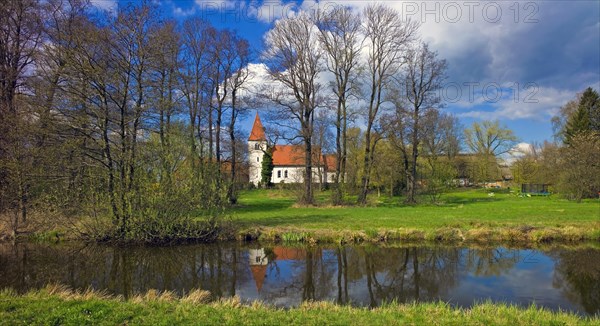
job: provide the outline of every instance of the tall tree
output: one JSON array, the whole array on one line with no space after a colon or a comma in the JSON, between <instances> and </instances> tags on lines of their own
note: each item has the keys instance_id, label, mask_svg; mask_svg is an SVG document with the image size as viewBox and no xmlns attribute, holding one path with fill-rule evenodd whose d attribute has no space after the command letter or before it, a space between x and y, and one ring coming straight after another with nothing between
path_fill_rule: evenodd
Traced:
<instances>
[{"instance_id":1,"label":"tall tree","mask_svg":"<svg viewBox=\"0 0 600 326\"><path fill-rule=\"evenodd\" d=\"M326 53L327 69L335 76L335 81L331 82L331 89L336 98L336 118L334 122L336 130L336 167L334 196L333 200L334 204L340 204L343 196L341 185L344 184L346 173L348 116L347 107L348 99L356 83L360 54L362 48L361 35L361 18L350 9L342 6L336 6L333 10L320 17L318 23L320 34L319 40Z\"/></svg>"},{"instance_id":2,"label":"tall tree","mask_svg":"<svg viewBox=\"0 0 600 326\"><path fill-rule=\"evenodd\" d=\"M312 167L313 163L312 157L313 145L312 140L314 128L314 115L318 105L318 98L321 87L317 79L319 75L323 70L323 52L318 45L317 32L314 20L306 12L301 12L292 18L285 18L276 22L275 27L266 34L266 49L263 56L266 60L270 77L281 86L282 90L275 90L268 96L289 118L290 114L299 124L299 137L303 140L304 154L304 191L301 201L305 204L314 204L312 182L313 178Z\"/></svg>"},{"instance_id":3,"label":"tall tree","mask_svg":"<svg viewBox=\"0 0 600 326\"><path fill-rule=\"evenodd\" d=\"M366 99L367 105L365 116L366 127L365 131L364 158L358 203L365 205L369 188L370 176L374 154L378 138L373 139L373 131L379 117L379 111L385 100L385 93L389 86L393 76L398 72L403 62L403 56L407 46L415 37L419 25L415 22L402 20L400 14L392 8L379 4L367 6L363 13L363 31L368 53L367 63L368 79Z\"/></svg>"},{"instance_id":4,"label":"tall tree","mask_svg":"<svg viewBox=\"0 0 600 326\"><path fill-rule=\"evenodd\" d=\"M25 171L30 155L26 152L29 147L26 140L27 122L31 120L31 116L27 111L24 99L26 93L30 92L30 85L28 79L33 70L33 64L43 38L43 10L39 2L35 0L25 0L21 1L5 1L0 4L0 66L0 214L9 211L14 215L15 230L19 214L24 223L27 216L27 192L28 184Z\"/></svg>"},{"instance_id":5,"label":"tall tree","mask_svg":"<svg viewBox=\"0 0 600 326\"><path fill-rule=\"evenodd\" d=\"M207 22L196 17L192 17L184 22L181 34L183 43L182 52L182 65L180 73L180 77L182 86L182 91L188 111L190 156L191 167L194 172L194 178L198 180L200 171L197 167L197 158L204 156L203 142L201 141L202 125L202 121L205 115L202 114L202 107L208 103L207 89L211 86L207 81L206 75L209 68L209 45L210 36L213 32L213 27ZM198 142L201 147L198 151Z\"/></svg>"},{"instance_id":6,"label":"tall tree","mask_svg":"<svg viewBox=\"0 0 600 326\"><path fill-rule=\"evenodd\" d=\"M228 129L231 146L231 164L230 179L228 191L228 199L231 204L237 203L237 197L235 191L236 174L238 173L238 152L236 146L236 123L239 116L244 110L247 103L245 103L246 97L240 97L240 91L242 91L247 81L252 77L248 67L251 53L248 41L240 38L236 38L233 48L235 52L235 59L233 65L233 75L229 77L228 81L231 92L231 111Z\"/></svg>"},{"instance_id":7,"label":"tall tree","mask_svg":"<svg viewBox=\"0 0 600 326\"><path fill-rule=\"evenodd\" d=\"M442 83L445 77L446 64L445 60L437 59L437 53L430 50L427 44L421 44L420 46L409 50L406 56L406 66L401 83L404 87L405 100L408 102L408 111L411 116L411 145L410 166L407 176L407 195L406 202L411 203L416 203L417 162L419 154L421 129L420 121L423 115L429 110L439 105L441 100L437 95L437 91L442 87Z\"/></svg>"},{"instance_id":8,"label":"tall tree","mask_svg":"<svg viewBox=\"0 0 600 326\"><path fill-rule=\"evenodd\" d=\"M172 154L173 138L173 121L181 111L181 103L179 92L180 88L179 79L181 40L174 21L167 21L151 35L151 42L155 45L152 50L152 59L150 63L151 85L149 96L149 102L158 124L153 130L158 133L160 145L158 156L160 163L160 181L164 189L169 191L173 188L172 177L178 158Z\"/></svg>"}]
</instances>

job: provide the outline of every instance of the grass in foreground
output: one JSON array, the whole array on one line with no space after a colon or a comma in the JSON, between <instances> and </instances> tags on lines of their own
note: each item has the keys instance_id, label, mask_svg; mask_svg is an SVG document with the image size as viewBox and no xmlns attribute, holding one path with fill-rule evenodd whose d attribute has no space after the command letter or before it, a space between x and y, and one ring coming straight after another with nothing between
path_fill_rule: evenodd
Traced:
<instances>
[{"instance_id":1,"label":"grass in foreground","mask_svg":"<svg viewBox=\"0 0 600 326\"><path fill-rule=\"evenodd\" d=\"M495 192L493 197L487 189L456 190L441 197L444 203L438 205L424 204L409 206L401 204L402 198L377 197L373 194L374 203L367 207L354 206L332 207L327 205L329 194L325 192L317 196L320 205L313 207L296 207L293 192L283 190L255 190L241 193L239 205L230 211L235 225L246 231L247 237L255 236L256 230L266 239L307 238L315 237L319 240L334 240L357 238L372 239L445 240L521 241L538 242L554 240L579 241L588 240L600 240L600 201L596 199L576 203L553 196L547 197L521 197L505 191Z\"/></svg>"},{"instance_id":2,"label":"grass in foreground","mask_svg":"<svg viewBox=\"0 0 600 326\"><path fill-rule=\"evenodd\" d=\"M278 325L282 324L305 325L386 325L409 324L494 325L600 325L598 317L587 318L564 312L552 312L539 307L520 308L503 304L481 303L469 309L455 308L443 303L403 304L392 303L375 309L349 307L320 302L314 303L306 303L299 307L286 310L269 307L259 303L243 306L236 297L207 304L205 291L196 291L183 298L176 298L171 293L159 294L153 291L128 301L89 291L82 293L73 292L58 286L50 286L45 289L23 295L16 295L9 291L0 292L0 324L17 325L43 324L48 325L81 325L85 324L104 325L129 324L152 325L193 324L224 325Z\"/></svg>"}]
</instances>

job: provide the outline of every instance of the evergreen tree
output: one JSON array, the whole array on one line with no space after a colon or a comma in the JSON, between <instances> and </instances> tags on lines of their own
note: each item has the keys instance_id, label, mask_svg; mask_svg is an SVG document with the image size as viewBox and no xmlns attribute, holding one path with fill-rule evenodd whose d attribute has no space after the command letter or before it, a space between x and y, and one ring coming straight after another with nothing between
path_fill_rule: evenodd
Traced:
<instances>
[{"instance_id":1,"label":"evergreen tree","mask_svg":"<svg viewBox=\"0 0 600 326\"><path fill-rule=\"evenodd\" d=\"M274 166L273 161L273 147L268 147L264 152L262 161L261 178L261 183L265 188L269 188L271 185L271 180Z\"/></svg>"},{"instance_id":2,"label":"evergreen tree","mask_svg":"<svg viewBox=\"0 0 600 326\"><path fill-rule=\"evenodd\" d=\"M600 97L597 91L589 87L584 91L579 107L584 109L588 111L589 119L589 126L592 131L600 132Z\"/></svg>"},{"instance_id":3,"label":"evergreen tree","mask_svg":"<svg viewBox=\"0 0 600 326\"><path fill-rule=\"evenodd\" d=\"M579 103L577 110L569 117L565 126L564 134L565 136L565 143L569 145L571 144L574 137L580 133L592 131L600 132L600 98L597 92L591 88L587 88L584 92Z\"/></svg>"}]
</instances>

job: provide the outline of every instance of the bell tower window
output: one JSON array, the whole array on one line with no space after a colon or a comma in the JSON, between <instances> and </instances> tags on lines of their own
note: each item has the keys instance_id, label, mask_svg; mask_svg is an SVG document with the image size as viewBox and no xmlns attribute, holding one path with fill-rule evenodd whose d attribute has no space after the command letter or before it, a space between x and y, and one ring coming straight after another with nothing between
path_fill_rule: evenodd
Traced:
<instances>
[{"instance_id":1,"label":"bell tower window","mask_svg":"<svg viewBox=\"0 0 600 326\"><path fill-rule=\"evenodd\" d=\"M256 150L260 150L260 145L257 143L255 143L254 148Z\"/></svg>"}]
</instances>

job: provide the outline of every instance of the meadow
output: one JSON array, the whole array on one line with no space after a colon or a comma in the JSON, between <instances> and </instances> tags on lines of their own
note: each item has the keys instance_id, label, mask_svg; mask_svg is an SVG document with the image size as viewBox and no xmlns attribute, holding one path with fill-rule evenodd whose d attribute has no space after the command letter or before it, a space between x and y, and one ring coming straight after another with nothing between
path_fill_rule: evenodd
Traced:
<instances>
[{"instance_id":1,"label":"meadow","mask_svg":"<svg viewBox=\"0 0 600 326\"><path fill-rule=\"evenodd\" d=\"M312 237L322 240L344 241L343 236L358 237L369 239L394 238L416 240L427 239L450 240L544 241L559 240L571 241L588 240L600 240L600 201L596 199L585 200L579 203L563 199L558 196L527 196L505 190L473 189L458 189L443 195L438 203L433 204L425 197L421 198L421 203L416 205L404 205L403 198L371 195L370 206L333 206L329 204L330 192L321 192L316 195L318 205L309 207L297 206L294 192L289 190L252 190L241 193L239 204L228 211L233 223L246 237L281 238L286 234L304 234L305 238ZM347 202L352 202L353 197L349 197Z\"/></svg>"}]
</instances>

